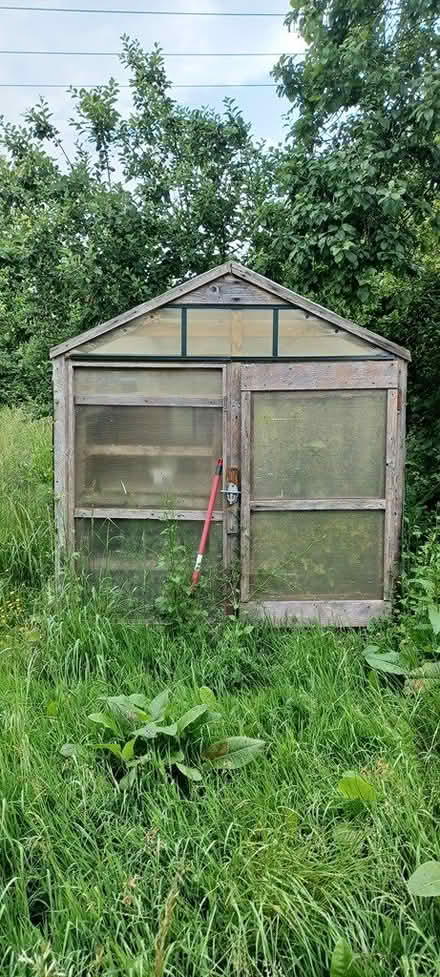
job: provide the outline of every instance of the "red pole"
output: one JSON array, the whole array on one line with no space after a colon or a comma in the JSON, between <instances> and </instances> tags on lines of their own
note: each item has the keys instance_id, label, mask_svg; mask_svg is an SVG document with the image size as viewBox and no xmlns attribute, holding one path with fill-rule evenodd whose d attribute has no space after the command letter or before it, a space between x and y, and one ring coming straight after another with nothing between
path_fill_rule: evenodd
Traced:
<instances>
[{"instance_id":1,"label":"red pole","mask_svg":"<svg viewBox=\"0 0 440 977\"><path fill-rule=\"evenodd\" d=\"M194 588L198 584L202 562L208 538L214 505L222 474L223 466L223 458L218 458L215 473L212 480L211 491L205 519L196 560L192 577L192 584Z\"/></svg>"}]
</instances>

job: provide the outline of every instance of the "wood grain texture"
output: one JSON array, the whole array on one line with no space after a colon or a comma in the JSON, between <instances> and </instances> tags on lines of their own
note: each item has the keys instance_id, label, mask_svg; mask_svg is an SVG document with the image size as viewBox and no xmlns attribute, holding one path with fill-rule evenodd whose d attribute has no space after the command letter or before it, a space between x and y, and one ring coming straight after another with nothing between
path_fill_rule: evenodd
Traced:
<instances>
[{"instance_id":1,"label":"wood grain texture","mask_svg":"<svg viewBox=\"0 0 440 977\"><path fill-rule=\"evenodd\" d=\"M187 369L192 370L207 369L217 371L222 368L221 362L205 362L186 360L182 358L174 361L169 361L162 359L157 361L147 360L143 361L139 360L124 360L124 358L113 358L106 360L76 360L73 356L71 360L73 367L84 369L105 369L109 368L123 370L129 369L162 370L178 370Z\"/></svg>"},{"instance_id":2,"label":"wood grain texture","mask_svg":"<svg viewBox=\"0 0 440 977\"><path fill-rule=\"evenodd\" d=\"M249 597L250 547L250 471L251 459L250 455L251 449L250 437L251 415L251 393L244 390L241 395L241 511L240 515L241 521L240 533L241 555L241 599L244 603Z\"/></svg>"},{"instance_id":3,"label":"wood grain texture","mask_svg":"<svg viewBox=\"0 0 440 977\"><path fill-rule=\"evenodd\" d=\"M143 519L181 521L204 521L206 513L205 509L196 510L171 510L148 508L143 508L131 509L119 507L77 507L74 510L74 518L99 519L109 519L113 520L122 519ZM212 517L214 522L223 522L223 513L219 510L214 510Z\"/></svg>"},{"instance_id":4,"label":"wood grain texture","mask_svg":"<svg viewBox=\"0 0 440 977\"><path fill-rule=\"evenodd\" d=\"M90 395L75 395L74 401L76 405L115 406L150 406L173 407L193 407L220 408L224 405L222 398L190 397L151 397L138 394L123 394L119 395L107 394L102 394Z\"/></svg>"},{"instance_id":5,"label":"wood grain texture","mask_svg":"<svg viewBox=\"0 0 440 977\"><path fill-rule=\"evenodd\" d=\"M240 470L241 459L240 454L241 432L241 388L240 384L241 372L241 365L237 363L229 363L226 369L228 395L227 400L227 446L226 455L228 460L227 467L233 467ZM226 546L226 566L230 566L239 560L240 550L240 500L230 506L226 501L225 514L225 530L227 539Z\"/></svg>"},{"instance_id":6,"label":"wood grain texture","mask_svg":"<svg viewBox=\"0 0 440 977\"><path fill-rule=\"evenodd\" d=\"M256 286L271 292L280 299L297 306L320 318L332 323L347 331L392 353L407 360L411 360L411 355L408 350L371 331L359 326L355 323L342 317L328 309L264 277L248 268L232 261L231 270L233 274Z\"/></svg>"},{"instance_id":7,"label":"wood grain texture","mask_svg":"<svg viewBox=\"0 0 440 977\"><path fill-rule=\"evenodd\" d=\"M386 457L385 488L386 504L384 534L384 598L390 601L392 597L395 568L394 564L395 558L395 536L396 504L398 493L397 481L398 475L397 470L398 450L397 446L398 434L398 390L388 390L387 399Z\"/></svg>"},{"instance_id":8,"label":"wood grain texture","mask_svg":"<svg viewBox=\"0 0 440 977\"><path fill-rule=\"evenodd\" d=\"M54 427L54 492L55 526L56 541L55 546L55 563L56 579L59 584L64 551L66 544L67 509L66 484L67 480L66 469L66 448L67 428L66 405L66 366L64 358L58 358L53 364Z\"/></svg>"},{"instance_id":9,"label":"wood grain texture","mask_svg":"<svg viewBox=\"0 0 440 977\"><path fill-rule=\"evenodd\" d=\"M66 514L67 518L66 527L66 552L73 553L75 544L74 533L74 519L73 515L75 498L75 420L73 398L73 368L70 362L66 360L66 503Z\"/></svg>"},{"instance_id":10,"label":"wood grain texture","mask_svg":"<svg viewBox=\"0 0 440 977\"><path fill-rule=\"evenodd\" d=\"M228 305L232 304L289 305L286 301L276 295L258 287L232 274L228 274L211 283L200 287L174 301L173 305L190 304L211 304Z\"/></svg>"},{"instance_id":11,"label":"wood grain texture","mask_svg":"<svg viewBox=\"0 0 440 977\"><path fill-rule=\"evenodd\" d=\"M281 627L294 627L303 623L316 624L323 626L346 627L366 627L371 619L389 616L391 612L391 602L379 600L363 601L308 601L278 601L246 602L241 608L242 613L258 618L268 618L275 625Z\"/></svg>"},{"instance_id":12,"label":"wood grain texture","mask_svg":"<svg viewBox=\"0 0 440 977\"><path fill-rule=\"evenodd\" d=\"M395 490L393 516L390 528L392 538L390 548L392 564L392 588L394 589L395 580L399 572L404 497L405 483L406 439L406 404L407 382L407 364L402 360L399 365L399 383L397 403L396 461L395 470Z\"/></svg>"},{"instance_id":13,"label":"wood grain texture","mask_svg":"<svg viewBox=\"0 0 440 977\"><path fill-rule=\"evenodd\" d=\"M250 500L250 511L318 511L345 510L349 511L364 510L382 510L386 508L386 500L382 498L342 498L320 499L300 499L292 500L281 498L276 499Z\"/></svg>"},{"instance_id":14,"label":"wood grain texture","mask_svg":"<svg viewBox=\"0 0 440 977\"><path fill-rule=\"evenodd\" d=\"M346 362L321 362L317 361L289 363L242 364L242 390L272 391L283 390L309 390L372 389L397 388L398 378L398 360L380 361L366 361L356 362L347 360Z\"/></svg>"}]
</instances>

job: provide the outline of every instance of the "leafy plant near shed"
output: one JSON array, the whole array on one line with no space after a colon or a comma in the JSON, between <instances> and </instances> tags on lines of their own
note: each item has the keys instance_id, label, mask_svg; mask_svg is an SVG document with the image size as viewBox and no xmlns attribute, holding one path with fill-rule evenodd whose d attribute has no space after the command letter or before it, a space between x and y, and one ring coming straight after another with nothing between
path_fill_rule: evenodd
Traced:
<instances>
[{"instance_id":1,"label":"leafy plant near shed","mask_svg":"<svg viewBox=\"0 0 440 977\"><path fill-rule=\"evenodd\" d=\"M243 736L227 737L204 746L200 735L202 728L219 723L222 719L214 693L208 687L201 687L198 691L199 702L180 715L176 715L176 710L170 707L169 690L165 690L149 702L143 694L121 695L104 698L104 709L90 714L87 719L102 731L102 741L84 744L65 743L61 748L61 754L66 757L81 757L85 759L94 753L104 751L116 758L118 772L123 773L118 786L124 790L133 786L141 772L158 766L174 775L178 772L187 780L197 782L202 780L200 765L205 764L212 768L230 770L244 766L265 748L264 741Z\"/></svg>"}]
</instances>

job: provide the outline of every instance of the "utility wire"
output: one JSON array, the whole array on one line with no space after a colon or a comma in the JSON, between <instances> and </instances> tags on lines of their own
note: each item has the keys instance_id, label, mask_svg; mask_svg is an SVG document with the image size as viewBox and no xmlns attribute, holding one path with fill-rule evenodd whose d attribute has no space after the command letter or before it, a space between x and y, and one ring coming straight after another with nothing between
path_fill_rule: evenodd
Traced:
<instances>
[{"instance_id":1,"label":"utility wire","mask_svg":"<svg viewBox=\"0 0 440 977\"><path fill-rule=\"evenodd\" d=\"M0 5L0 10L14 11L55 12L106 14L135 15L169 16L214 17L250 17L283 18L286 16L285 12L261 12L257 11L253 12L221 11L193 11L171 10L152 10L132 9L128 10L112 8L108 9L86 8L54 7L24 6L14 5Z\"/></svg>"},{"instance_id":2,"label":"utility wire","mask_svg":"<svg viewBox=\"0 0 440 977\"><path fill-rule=\"evenodd\" d=\"M167 52L160 52L165 57L278 57L282 56L299 57L303 56L305 52L299 52ZM122 51L54 51L32 50L0 50L0 55L39 55L48 56L52 55L69 56L98 56L119 57Z\"/></svg>"},{"instance_id":3,"label":"utility wire","mask_svg":"<svg viewBox=\"0 0 440 977\"><path fill-rule=\"evenodd\" d=\"M242 88L276 88L276 85L271 83L214 83L216 84L209 83L207 84L172 84L171 87L177 89L194 89L201 88L205 89ZM50 83L6 83L0 82L0 88L42 88L63 89L67 91L70 87L81 88L95 88L100 87L100 83L88 84L84 85L76 82L72 87L72 84ZM119 84L118 87L122 89L129 89L131 86L127 84Z\"/></svg>"}]
</instances>

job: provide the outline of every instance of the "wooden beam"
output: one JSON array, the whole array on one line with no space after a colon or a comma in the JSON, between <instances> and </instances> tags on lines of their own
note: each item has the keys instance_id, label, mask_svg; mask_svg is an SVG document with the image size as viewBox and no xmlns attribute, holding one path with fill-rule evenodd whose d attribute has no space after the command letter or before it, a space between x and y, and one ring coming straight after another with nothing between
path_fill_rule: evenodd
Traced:
<instances>
[{"instance_id":1,"label":"wooden beam","mask_svg":"<svg viewBox=\"0 0 440 977\"><path fill-rule=\"evenodd\" d=\"M89 442L85 453L89 456L126 457L187 457L191 458L196 457L212 457L212 449L210 445L188 445L190 446L180 445L173 446L167 445L145 445L137 443L133 444L90 444Z\"/></svg>"},{"instance_id":2,"label":"wooden beam","mask_svg":"<svg viewBox=\"0 0 440 977\"><path fill-rule=\"evenodd\" d=\"M169 510L153 508L141 508L131 509L120 507L78 507L74 509L74 517L85 519L108 519L112 520L121 519L133 520L134 519L144 520L197 521L203 521L206 514L206 510ZM221 510L214 510L212 517L214 522L223 522L223 514Z\"/></svg>"},{"instance_id":3,"label":"wooden beam","mask_svg":"<svg viewBox=\"0 0 440 977\"><path fill-rule=\"evenodd\" d=\"M275 625L281 627L294 627L302 623L315 624L322 626L347 627L366 627L371 619L389 616L391 612L391 605L390 601L374 600L349 601L345 600L319 601L306 600L300 601L278 601L272 600L259 602L253 601L244 604L241 608L242 613L258 618L267 618Z\"/></svg>"},{"instance_id":4,"label":"wooden beam","mask_svg":"<svg viewBox=\"0 0 440 977\"><path fill-rule=\"evenodd\" d=\"M250 511L320 511L345 510L349 511L366 510L382 510L386 508L386 500L383 498L341 498L319 499L303 499L291 500L279 498L271 499L250 500Z\"/></svg>"},{"instance_id":5,"label":"wooden beam","mask_svg":"<svg viewBox=\"0 0 440 977\"><path fill-rule=\"evenodd\" d=\"M348 361L342 362L323 362L316 361L291 363L285 362L258 364L242 364L242 389L255 391L304 390L382 389L393 387L397 388L398 380L398 360L366 361Z\"/></svg>"},{"instance_id":6,"label":"wooden beam","mask_svg":"<svg viewBox=\"0 0 440 977\"><path fill-rule=\"evenodd\" d=\"M151 397L140 394L123 394L119 395L109 394L102 394L88 395L75 395L75 405L114 406L149 406L172 407L193 407L222 408L223 402L222 398L190 397Z\"/></svg>"},{"instance_id":7,"label":"wooden beam","mask_svg":"<svg viewBox=\"0 0 440 977\"><path fill-rule=\"evenodd\" d=\"M67 485L66 458L67 428L66 395L66 363L64 358L59 358L53 362L54 427L54 497L55 519L55 562L56 578L59 583L63 558L65 553L66 543L67 513L67 497L66 493Z\"/></svg>"},{"instance_id":8,"label":"wooden beam","mask_svg":"<svg viewBox=\"0 0 440 977\"><path fill-rule=\"evenodd\" d=\"M395 532L397 485L397 443L398 431L397 427L398 421L398 390L388 390L387 400L386 451L385 490L386 502L384 534L384 598L391 601L393 589L395 549Z\"/></svg>"},{"instance_id":9,"label":"wooden beam","mask_svg":"<svg viewBox=\"0 0 440 977\"><path fill-rule=\"evenodd\" d=\"M241 457L242 461L241 476L241 530L240 534L241 548L241 600L245 603L249 598L250 550L250 480L251 458L251 392L243 391L241 397Z\"/></svg>"}]
</instances>

